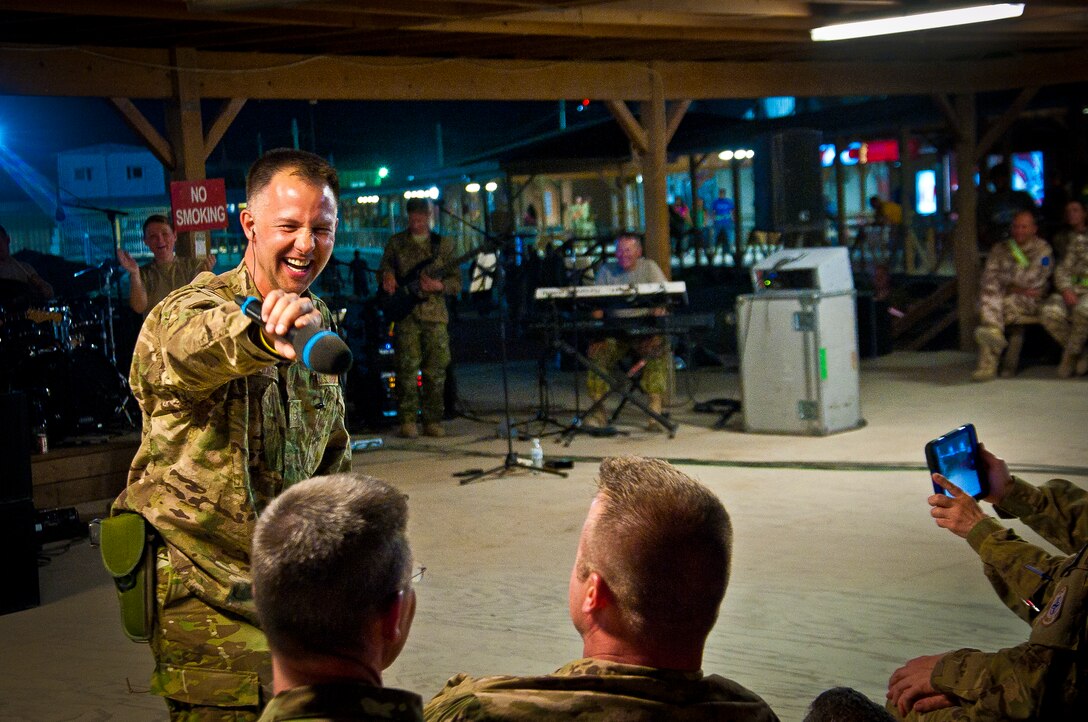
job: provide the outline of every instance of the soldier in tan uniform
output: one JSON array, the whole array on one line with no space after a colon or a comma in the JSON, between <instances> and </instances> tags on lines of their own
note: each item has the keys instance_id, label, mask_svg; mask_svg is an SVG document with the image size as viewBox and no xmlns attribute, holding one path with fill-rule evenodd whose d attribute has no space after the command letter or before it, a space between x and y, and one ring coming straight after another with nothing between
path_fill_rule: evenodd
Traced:
<instances>
[{"instance_id":1,"label":"soldier in tan uniform","mask_svg":"<svg viewBox=\"0 0 1088 722\"><path fill-rule=\"evenodd\" d=\"M913 659L893 674L888 685L888 709L913 722L943 722L947 720L1084 720L1088 713L1088 492L1059 478L1037 487L1011 475L1005 462L983 448L982 457L991 489L988 498L1001 518L1017 518L1066 555L1054 555L1026 541L983 512L979 504L936 473L932 478L955 495L935 494L928 498L936 524L967 540L981 558L984 571L1003 603L1032 626L1027 642L995 652L966 649Z\"/></svg>"},{"instance_id":2,"label":"soldier in tan uniform","mask_svg":"<svg viewBox=\"0 0 1088 722\"><path fill-rule=\"evenodd\" d=\"M1088 372L1088 353L1084 350L1088 337L1088 234L1080 233L1072 236L1063 256L1054 273L1054 284L1056 292L1049 297L1040 310L1042 322L1048 331L1063 348L1063 355L1057 372L1059 377L1068 378L1074 374L1083 375Z\"/></svg>"},{"instance_id":3,"label":"soldier in tan uniform","mask_svg":"<svg viewBox=\"0 0 1088 722\"><path fill-rule=\"evenodd\" d=\"M418 437L416 417L418 412L426 436L440 437L446 435L442 420L444 412L444 388L447 368L451 360L448 331L449 319L445 296L458 294L461 289L460 270L453 264L453 243L431 230L431 205L426 199L414 198L407 201L408 228L390 237L379 266L383 292L393 294L409 272L420 263L433 258L433 262L419 278L420 303L412 309L408 316L395 324L398 413L401 436L411 438ZM422 372L422 389L416 383L416 372Z\"/></svg>"},{"instance_id":4,"label":"soldier in tan uniform","mask_svg":"<svg viewBox=\"0 0 1088 722\"><path fill-rule=\"evenodd\" d=\"M143 240L153 255L153 260L141 266L124 250L118 249L117 256L121 266L129 273L129 303L133 311L144 315L173 291L190 282L200 272L213 270L216 256L210 255L203 258L189 257L179 257L175 255L176 236L168 218L159 214L153 214L146 219L143 225Z\"/></svg>"},{"instance_id":5,"label":"soldier in tan uniform","mask_svg":"<svg viewBox=\"0 0 1088 722\"><path fill-rule=\"evenodd\" d=\"M151 691L165 697L173 720L254 720L267 697L271 676L270 657L250 593L250 546L257 513L284 489L315 475L349 470L349 439L344 424L344 403L337 377L319 374L297 363L287 330L330 322L328 308L307 290L331 256L336 225L338 181L335 170L317 155L278 149L265 154L251 167L247 181L247 206L239 218L249 243L240 266L220 275L202 274L151 310L140 332L129 379L142 411L142 442L129 471L128 485L115 502L112 513L137 512L153 527L157 555L155 617L150 642L156 664ZM260 297L264 325L251 323L235 302L236 295Z\"/></svg>"},{"instance_id":6,"label":"soldier in tan uniform","mask_svg":"<svg viewBox=\"0 0 1088 722\"><path fill-rule=\"evenodd\" d=\"M422 700L418 694L382 687L382 672L396 659L405 644L414 615L416 598L412 583L412 558L406 532L408 512L406 496L381 480L359 475L341 474L310 479L288 489L270 504L258 521L253 541L253 588L258 614L272 650L275 695L260 718L261 722L297 720L378 721L415 722L422 719Z\"/></svg>"},{"instance_id":7,"label":"soldier in tan uniform","mask_svg":"<svg viewBox=\"0 0 1088 722\"><path fill-rule=\"evenodd\" d=\"M708 489L662 460L633 457L607 459L601 464L598 489L583 527L569 583L569 614L583 641L583 657L547 675L531 677L498 676L475 679L462 674L449 679L445 688L425 707L424 717L431 722L463 720L557 721L562 720L700 720L769 721L778 719L764 700L741 685L721 676L702 673L704 643L715 623L729 578L732 541L731 520L721 503Z\"/></svg>"},{"instance_id":8,"label":"soldier in tan uniform","mask_svg":"<svg viewBox=\"0 0 1088 722\"><path fill-rule=\"evenodd\" d=\"M1010 238L996 243L991 249L982 273L980 293L980 324L975 331L975 338L979 348L978 366L972 376L974 381L988 381L995 378L1000 355L1007 345L1004 328L1036 314L1043 299L1053 269L1051 248L1047 242L1037 236L1037 225L1031 211L1020 211L1013 217Z\"/></svg>"}]
</instances>

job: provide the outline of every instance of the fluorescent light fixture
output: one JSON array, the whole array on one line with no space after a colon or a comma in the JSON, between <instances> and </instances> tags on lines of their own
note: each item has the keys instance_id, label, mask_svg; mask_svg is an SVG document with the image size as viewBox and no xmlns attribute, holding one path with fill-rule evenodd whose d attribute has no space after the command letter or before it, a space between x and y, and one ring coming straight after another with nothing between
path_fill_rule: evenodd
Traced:
<instances>
[{"instance_id":1,"label":"fluorescent light fixture","mask_svg":"<svg viewBox=\"0 0 1088 722\"><path fill-rule=\"evenodd\" d=\"M810 32L812 41L830 41L868 37L938 28L1013 18L1023 14L1024 3L999 3L871 20L830 25L812 29Z\"/></svg>"}]
</instances>

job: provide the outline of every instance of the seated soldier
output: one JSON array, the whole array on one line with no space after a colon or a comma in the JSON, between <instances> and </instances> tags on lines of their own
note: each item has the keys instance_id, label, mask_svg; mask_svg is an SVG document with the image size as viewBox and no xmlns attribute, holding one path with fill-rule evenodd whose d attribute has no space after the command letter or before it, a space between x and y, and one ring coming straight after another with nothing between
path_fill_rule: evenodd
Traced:
<instances>
[{"instance_id":1,"label":"seated soldier","mask_svg":"<svg viewBox=\"0 0 1088 722\"><path fill-rule=\"evenodd\" d=\"M667 382L670 350L664 336L655 335L629 338L613 336L591 343L588 349L588 357L611 374L617 364L628 352L646 360L640 383L641 387L648 395L650 409L661 415ZM651 259L644 258L641 241L636 235L624 234L616 239L615 262L604 265L596 275L595 285L627 285L647 283L665 283L667 279L658 264ZM590 398L596 402L603 398L609 390L608 384L597 374L589 372L586 382ZM608 311L613 318L629 318L644 315L661 315L665 309L659 308L615 308ZM591 424L602 427L607 425L607 415L600 405L589 419ZM651 418L646 428L651 431L661 431L661 426ZM604 311L599 310L593 315L603 317Z\"/></svg>"},{"instance_id":2,"label":"seated soldier","mask_svg":"<svg viewBox=\"0 0 1088 722\"><path fill-rule=\"evenodd\" d=\"M633 457L607 459L601 464L597 490L583 527L569 583L569 614L583 641L583 658L565 665L552 674L532 677L500 676L474 679L460 673L424 709L426 720L546 720L592 719L777 720L775 714L761 698L734 681L701 672L705 641L715 623L729 578L732 541L731 521L722 504L708 489L662 460Z\"/></svg>"},{"instance_id":3,"label":"seated soldier","mask_svg":"<svg viewBox=\"0 0 1088 722\"><path fill-rule=\"evenodd\" d=\"M1063 355L1057 373L1060 378L1070 378L1073 374L1082 375L1088 372L1088 353L1084 352L1088 337L1088 235L1082 233L1072 236L1060 262L1054 272L1055 293L1049 297L1040 310L1041 321L1048 331L1063 348ZM1083 206L1073 201L1069 206L1079 206L1083 218Z\"/></svg>"},{"instance_id":4,"label":"seated soldier","mask_svg":"<svg viewBox=\"0 0 1088 722\"><path fill-rule=\"evenodd\" d=\"M254 536L252 562L254 602L272 653L274 696L259 719L264 722L323 719L412 721L421 719L421 698L413 693L382 687L382 671L394 661L404 646L414 615L416 600L411 581L411 552L406 535L407 497L386 483L370 477L342 474L313 478L297 484L276 498L260 516Z\"/></svg>"},{"instance_id":5,"label":"seated soldier","mask_svg":"<svg viewBox=\"0 0 1088 722\"><path fill-rule=\"evenodd\" d=\"M995 243L989 254L982 274L979 303L980 309L980 324L975 331L975 338L979 348L978 365L971 378L976 381L988 381L995 378L1000 357L1007 344L1005 328L1035 314L1045 294L1053 268L1051 248L1047 242L1037 236L1037 225L1031 211L1019 211L1013 218L1011 226L1011 238Z\"/></svg>"}]
</instances>

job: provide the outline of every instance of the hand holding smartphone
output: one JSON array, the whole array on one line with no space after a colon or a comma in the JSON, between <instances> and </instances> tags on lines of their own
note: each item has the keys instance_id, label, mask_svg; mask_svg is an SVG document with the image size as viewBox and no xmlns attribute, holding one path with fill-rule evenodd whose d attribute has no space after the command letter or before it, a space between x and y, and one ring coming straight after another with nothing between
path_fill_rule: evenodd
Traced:
<instances>
[{"instance_id":1,"label":"hand holding smartphone","mask_svg":"<svg viewBox=\"0 0 1088 722\"><path fill-rule=\"evenodd\" d=\"M989 495L990 490L986 472L980 458L977 434L973 424L965 424L927 443L925 447L925 454L930 471L944 476L963 491L976 499L980 499ZM934 492L952 496L948 492L934 483Z\"/></svg>"}]
</instances>

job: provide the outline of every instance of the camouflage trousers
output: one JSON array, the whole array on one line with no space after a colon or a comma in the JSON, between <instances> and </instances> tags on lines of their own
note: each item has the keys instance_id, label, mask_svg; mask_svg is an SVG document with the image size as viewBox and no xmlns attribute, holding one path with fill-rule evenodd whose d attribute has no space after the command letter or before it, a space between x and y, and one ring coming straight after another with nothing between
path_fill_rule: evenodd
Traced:
<instances>
[{"instance_id":1,"label":"camouflage trousers","mask_svg":"<svg viewBox=\"0 0 1088 722\"><path fill-rule=\"evenodd\" d=\"M419 321L409 316L395 325L398 414L402 423L414 421L417 410L421 412L420 416L423 423L440 422L444 415L444 388L447 368L451 360L449 345L448 329L446 323ZM417 371L422 373L422 389L416 384Z\"/></svg>"},{"instance_id":2,"label":"camouflage trousers","mask_svg":"<svg viewBox=\"0 0 1088 722\"><path fill-rule=\"evenodd\" d=\"M174 571L164 546L158 550L156 569L156 617L153 635L150 643L156 664L151 683L151 691L164 697L172 720L176 722L249 722L257 720L264 702L271 698L271 657L264 634L258 629L242 619L209 606L192 594Z\"/></svg>"},{"instance_id":3,"label":"camouflage trousers","mask_svg":"<svg viewBox=\"0 0 1088 722\"><path fill-rule=\"evenodd\" d=\"M667 387L669 352L669 346L661 335L629 339L612 337L590 344L587 355L593 361L614 376L616 375L616 364L625 356L630 354L647 361L643 369L640 384L644 392L651 394L663 394ZM587 376L587 388L592 398L599 399L609 391L608 383L596 373L590 372Z\"/></svg>"},{"instance_id":4,"label":"camouflage trousers","mask_svg":"<svg viewBox=\"0 0 1088 722\"><path fill-rule=\"evenodd\" d=\"M984 295L980 300L980 325L995 327L1003 332L1006 326L1020 323L1023 319L1034 316L1038 311L1040 304L1040 299L1032 298L1016 293L999 296L990 296Z\"/></svg>"},{"instance_id":5,"label":"camouflage trousers","mask_svg":"<svg viewBox=\"0 0 1088 722\"><path fill-rule=\"evenodd\" d=\"M1078 302L1072 307L1067 306L1060 292L1052 294L1044 303L1040 309L1041 322L1053 338L1062 346L1073 353L1078 353L1083 349L1088 331L1088 289L1078 295Z\"/></svg>"}]
</instances>

